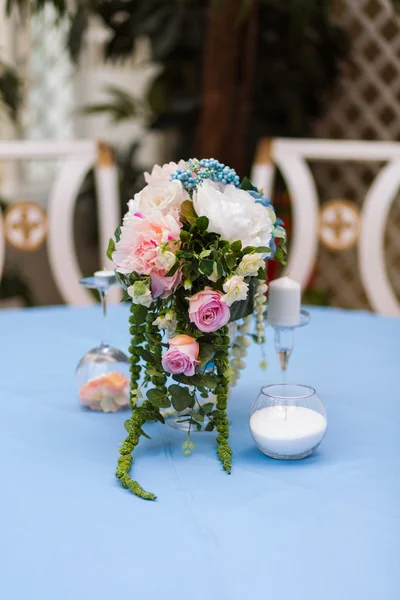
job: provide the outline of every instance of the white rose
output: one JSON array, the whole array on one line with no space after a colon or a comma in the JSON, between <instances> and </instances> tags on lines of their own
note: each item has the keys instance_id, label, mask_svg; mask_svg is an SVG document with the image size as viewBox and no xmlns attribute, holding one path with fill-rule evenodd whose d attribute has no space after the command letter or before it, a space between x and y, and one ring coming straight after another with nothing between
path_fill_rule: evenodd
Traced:
<instances>
[{"instance_id":1,"label":"white rose","mask_svg":"<svg viewBox=\"0 0 400 600\"><path fill-rule=\"evenodd\" d=\"M263 256L259 253L253 253L244 255L236 270L236 274L245 277L249 276L253 277L256 276L260 268L265 268L265 264Z\"/></svg>"},{"instance_id":2,"label":"white rose","mask_svg":"<svg viewBox=\"0 0 400 600\"><path fill-rule=\"evenodd\" d=\"M149 307L153 301L152 295L150 290L143 281L136 281L134 284L127 288L127 292L132 299L132 304L139 304L144 306Z\"/></svg>"},{"instance_id":3,"label":"white rose","mask_svg":"<svg viewBox=\"0 0 400 600\"><path fill-rule=\"evenodd\" d=\"M228 306L231 306L234 302L244 300L246 299L248 291L248 284L244 281L243 277L235 275L226 280L223 285L223 289L225 293L221 298Z\"/></svg>"},{"instance_id":4,"label":"white rose","mask_svg":"<svg viewBox=\"0 0 400 600\"><path fill-rule=\"evenodd\" d=\"M176 257L175 254L167 250L163 250L160 246L156 248L158 262L160 267L166 270L167 272L172 268L176 261Z\"/></svg>"},{"instance_id":5,"label":"white rose","mask_svg":"<svg viewBox=\"0 0 400 600\"><path fill-rule=\"evenodd\" d=\"M160 210L164 215L174 211L178 211L183 201L189 198L188 194L183 188L181 182L177 180L170 182L161 180L147 185L128 202L128 208L129 214L141 213L146 216L155 209Z\"/></svg>"},{"instance_id":6,"label":"white rose","mask_svg":"<svg viewBox=\"0 0 400 600\"><path fill-rule=\"evenodd\" d=\"M186 164L184 160L181 160L177 163L173 162L167 163L161 166L155 164L150 175L148 172L144 172L144 176L146 183L155 183L160 181L169 182L171 174L177 170L178 168L182 169L186 169Z\"/></svg>"},{"instance_id":7,"label":"white rose","mask_svg":"<svg viewBox=\"0 0 400 600\"><path fill-rule=\"evenodd\" d=\"M193 205L198 216L206 216L209 220L208 231L220 234L223 239L232 242L240 240L243 246L269 246L272 234L272 224L269 212L246 191L238 189L232 184L226 185L218 184L206 179L193 194Z\"/></svg>"},{"instance_id":8,"label":"white rose","mask_svg":"<svg viewBox=\"0 0 400 600\"><path fill-rule=\"evenodd\" d=\"M157 317L153 323L153 325L157 326L159 329L163 329L168 331L172 333L176 330L177 324L176 317L174 311L170 310L166 313L167 314Z\"/></svg>"}]
</instances>

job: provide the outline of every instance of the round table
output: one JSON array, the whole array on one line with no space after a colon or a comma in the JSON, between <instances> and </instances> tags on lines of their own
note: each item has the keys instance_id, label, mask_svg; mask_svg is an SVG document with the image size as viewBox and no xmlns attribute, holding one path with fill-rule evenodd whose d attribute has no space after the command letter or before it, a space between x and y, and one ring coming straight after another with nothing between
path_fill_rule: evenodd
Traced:
<instances>
[{"instance_id":1,"label":"round table","mask_svg":"<svg viewBox=\"0 0 400 600\"><path fill-rule=\"evenodd\" d=\"M1 473L0 512L1 600L115 600L123 598L177 600L241 600L250 599L299 600L395 600L399 598L400 504L400 319L384 318L369 313L328 309L311 309L312 324L297 333L287 380L315 386L328 411L328 433L315 454L302 461L287 462L271 460L256 449L248 429L249 408L262 385L281 380L273 347L273 332L269 330L267 343L268 371L259 370L260 350L255 344L249 351L248 365L230 399L231 443L234 458L230 477L224 473L216 456L215 433L194 434L195 450L189 458L182 453L183 433L157 423L145 426L152 440L142 439L133 464L134 477L147 489L158 494L156 503L138 499L119 486L114 474L127 413L99 414L84 410L77 402L73 369L83 353L98 343L101 330L100 308L55 308L1 311L0 315L1 349L0 420ZM126 351L129 341L127 306L111 306L108 326L110 342Z\"/></svg>"}]
</instances>

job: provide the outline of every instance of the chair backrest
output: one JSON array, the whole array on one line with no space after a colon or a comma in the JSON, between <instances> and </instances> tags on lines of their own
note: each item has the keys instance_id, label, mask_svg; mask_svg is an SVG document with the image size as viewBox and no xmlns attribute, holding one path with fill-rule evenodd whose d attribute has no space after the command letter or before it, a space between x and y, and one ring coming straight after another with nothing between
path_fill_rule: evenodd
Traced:
<instances>
[{"instance_id":1,"label":"chair backrest","mask_svg":"<svg viewBox=\"0 0 400 600\"><path fill-rule=\"evenodd\" d=\"M358 241L358 261L362 283L370 303L375 311L382 314L396 316L400 315L400 305L394 293L385 268L384 251L384 236L388 214L392 203L400 187L400 143L352 141L287 139L264 139L260 141L252 171L252 182L258 187L263 189L266 196L272 195L275 167L279 168L288 189L291 201L294 221L290 252L286 272L305 286L309 280L315 263L318 246L318 228L319 206L317 189L314 178L307 161L357 161L362 162L381 161L385 163L375 178L364 199L361 212L361 223Z\"/></svg>"},{"instance_id":2,"label":"chair backrest","mask_svg":"<svg viewBox=\"0 0 400 600\"><path fill-rule=\"evenodd\" d=\"M105 143L93 141L50 142L44 141L12 141L8 142L0 142L0 161L47 160L62 159L50 191L48 201L48 225L47 252L54 280L64 300L69 304L91 304L95 301L89 291L78 284L82 275L80 271L74 246L73 221L75 204L82 182L90 169L94 168L97 199L97 215L99 227L100 247L99 267L108 266L106 251L109 239L120 220L118 177L112 154ZM0 278L3 271L5 258L5 240L3 232L3 219L0 210ZM114 291L110 299L116 301L119 297L119 293Z\"/></svg>"}]
</instances>

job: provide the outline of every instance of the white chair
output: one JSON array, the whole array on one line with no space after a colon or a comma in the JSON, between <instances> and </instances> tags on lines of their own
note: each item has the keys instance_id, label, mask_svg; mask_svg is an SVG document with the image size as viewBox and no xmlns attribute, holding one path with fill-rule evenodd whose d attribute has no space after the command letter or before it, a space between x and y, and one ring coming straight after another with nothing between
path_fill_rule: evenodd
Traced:
<instances>
[{"instance_id":1,"label":"white chair","mask_svg":"<svg viewBox=\"0 0 400 600\"><path fill-rule=\"evenodd\" d=\"M361 227L358 242L358 259L362 283L370 303L375 311L385 315L400 316L400 305L393 291L386 271L384 257L384 238L386 223L391 204L400 188L400 143L379 142L284 139L277 138L270 140L264 139L260 141L252 171L251 179L256 186L263 189L266 196L270 196L273 188L275 168L279 168L289 192L292 205L294 223L290 253L286 270L291 276L305 286L310 278L316 258L318 245L317 230L319 210L318 196L314 178L306 160L321 161L356 161L360 162L381 161L385 163L379 172L364 199L361 214Z\"/></svg>"},{"instance_id":2,"label":"white chair","mask_svg":"<svg viewBox=\"0 0 400 600\"><path fill-rule=\"evenodd\" d=\"M109 239L120 220L118 181L117 170L110 150L104 143L92 141L51 142L43 141L11 141L9 142L0 142L0 161L47 160L62 159L54 181L50 190L48 202L48 228L47 251L53 276L61 295L68 304L91 304L95 301L89 291L79 285L79 280L82 276L79 267L74 247L73 228L74 209L79 190L85 177L90 169L94 167L97 196L97 214L100 236L100 251L99 268L109 264L106 254ZM3 219L0 210L0 278L4 268L5 252L5 241L3 231ZM120 295L114 290L110 300L117 301Z\"/></svg>"}]
</instances>

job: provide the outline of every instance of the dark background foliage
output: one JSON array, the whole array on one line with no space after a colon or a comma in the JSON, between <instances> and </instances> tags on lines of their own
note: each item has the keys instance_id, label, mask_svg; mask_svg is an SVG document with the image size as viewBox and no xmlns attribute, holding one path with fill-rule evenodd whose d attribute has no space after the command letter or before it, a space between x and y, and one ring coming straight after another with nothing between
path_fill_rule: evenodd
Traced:
<instances>
[{"instance_id":1,"label":"dark background foliage","mask_svg":"<svg viewBox=\"0 0 400 600\"><path fill-rule=\"evenodd\" d=\"M211 155L230 164L243 174L248 170L259 136L306 136L311 134L313 122L322 114L337 81L341 62L347 55L348 43L343 31L331 21L330 1L300 0L222 0L215 2L196 0L106 0L79 6L72 18L68 44L72 56L76 61L81 50L90 13L100 16L112 36L105 48L105 60L120 60L131 54L139 37L146 36L150 39L152 59L162 65L162 72L154 78L147 91L146 99L149 110L148 126L152 129L178 131L175 156ZM130 116L136 112L132 105ZM216 125L208 127L210 121Z\"/></svg>"}]
</instances>

